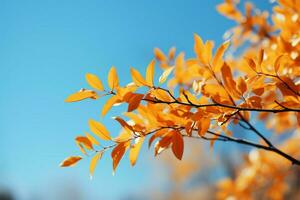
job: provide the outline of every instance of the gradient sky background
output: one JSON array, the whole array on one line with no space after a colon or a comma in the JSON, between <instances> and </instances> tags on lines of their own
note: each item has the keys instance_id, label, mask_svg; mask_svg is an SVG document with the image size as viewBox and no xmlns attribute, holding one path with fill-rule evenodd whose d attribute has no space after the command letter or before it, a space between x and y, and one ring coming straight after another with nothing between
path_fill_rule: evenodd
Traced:
<instances>
[{"instance_id":1,"label":"gradient sky background","mask_svg":"<svg viewBox=\"0 0 300 200\"><path fill-rule=\"evenodd\" d=\"M111 65L116 66L123 84L130 80L129 67L133 66L142 72L153 57L153 47L159 47L165 51L173 46L189 55L193 55L193 33L197 33L205 39L214 39L218 45L222 42L222 34L234 24L217 13L214 7L221 1L213 0L206 1L198 0L148 0L87 0L0 0L0 89L1 93L0 104L0 188L9 190L20 200L47 199L57 199L61 193L81 194L86 199L118 199L146 191L150 188L163 187L163 183L153 183L153 166L151 159L153 152L145 151L135 168L131 168L127 159L122 161L115 176L112 176L112 165L108 154L101 160L95 173L95 178L91 181L88 175L88 161L84 160L74 168L62 169L57 166L61 160L70 155L80 153L72 138L88 130L87 120L91 118L100 120L100 111L103 101L87 101L70 104L64 103L64 99L70 94L88 85L84 77L87 72L98 74L105 83L106 75ZM101 120L111 132L118 133L119 126L109 118L117 114L114 109L111 114ZM256 6L267 9L270 5L268 1L255 0ZM154 179L159 182L161 178L157 174Z\"/></svg>"}]
</instances>

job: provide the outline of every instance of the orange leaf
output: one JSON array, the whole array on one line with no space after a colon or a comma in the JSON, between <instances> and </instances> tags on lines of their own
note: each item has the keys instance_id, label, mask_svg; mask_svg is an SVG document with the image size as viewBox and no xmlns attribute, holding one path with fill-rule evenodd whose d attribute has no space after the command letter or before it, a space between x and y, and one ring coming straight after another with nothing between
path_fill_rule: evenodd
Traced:
<instances>
[{"instance_id":1,"label":"orange leaf","mask_svg":"<svg viewBox=\"0 0 300 200\"><path fill-rule=\"evenodd\" d=\"M89 121L89 126L92 132L95 134L100 138L104 140L111 140L110 134L107 129L106 129L104 125L101 124L101 123L91 119Z\"/></svg>"},{"instance_id":2,"label":"orange leaf","mask_svg":"<svg viewBox=\"0 0 300 200\"><path fill-rule=\"evenodd\" d=\"M169 50L168 56L169 60L173 60L175 56L176 49L177 48L173 47Z\"/></svg>"},{"instance_id":3,"label":"orange leaf","mask_svg":"<svg viewBox=\"0 0 300 200\"><path fill-rule=\"evenodd\" d=\"M101 81L96 75L89 73L87 74L86 75L86 79L89 85L95 89L102 91L104 90L104 89L103 85Z\"/></svg>"},{"instance_id":4,"label":"orange leaf","mask_svg":"<svg viewBox=\"0 0 300 200\"><path fill-rule=\"evenodd\" d=\"M129 155L130 162L132 166L134 166L138 157L138 155L140 151L142 145L144 141L145 137L139 137L135 139L135 143L131 148Z\"/></svg>"},{"instance_id":5,"label":"orange leaf","mask_svg":"<svg viewBox=\"0 0 300 200\"><path fill-rule=\"evenodd\" d=\"M237 88L241 94L244 94L247 90L247 85L245 81L242 77L239 77L237 81Z\"/></svg>"},{"instance_id":6,"label":"orange leaf","mask_svg":"<svg viewBox=\"0 0 300 200\"><path fill-rule=\"evenodd\" d=\"M181 160L183 155L184 145L184 143L182 135L177 131L173 131L172 134L173 132L172 141L172 150L177 159Z\"/></svg>"},{"instance_id":7,"label":"orange leaf","mask_svg":"<svg viewBox=\"0 0 300 200\"><path fill-rule=\"evenodd\" d=\"M76 142L79 143L83 144L84 146L85 147L90 150L91 149L93 149L93 147L92 143L87 137L83 136L79 136L75 138Z\"/></svg>"},{"instance_id":8,"label":"orange leaf","mask_svg":"<svg viewBox=\"0 0 300 200\"><path fill-rule=\"evenodd\" d=\"M130 112L136 109L140 104L140 103L144 96L143 94L133 94L133 95L130 99L128 105L128 112Z\"/></svg>"},{"instance_id":9,"label":"orange leaf","mask_svg":"<svg viewBox=\"0 0 300 200\"><path fill-rule=\"evenodd\" d=\"M114 173L120 161L125 153L127 146L128 146L128 142L122 142L124 143L119 143L112 151L111 155L113 162L113 173Z\"/></svg>"},{"instance_id":10,"label":"orange leaf","mask_svg":"<svg viewBox=\"0 0 300 200\"><path fill-rule=\"evenodd\" d=\"M80 156L72 156L70 157L69 157L64 160L60 163L60 167L67 167L74 166L78 161L82 159L82 157Z\"/></svg>"},{"instance_id":11,"label":"orange leaf","mask_svg":"<svg viewBox=\"0 0 300 200\"><path fill-rule=\"evenodd\" d=\"M119 117L114 117L115 120L118 121L123 128L126 128L132 131L134 131L132 127L132 126L129 125L126 121Z\"/></svg>"},{"instance_id":12,"label":"orange leaf","mask_svg":"<svg viewBox=\"0 0 300 200\"><path fill-rule=\"evenodd\" d=\"M161 50L157 48L154 49L154 54L156 58L159 62L166 62L167 60L167 58Z\"/></svg>"},{"instance_id":13,"label":"orange leaf","mask_svg":"<svg viewBox=\"0 0 300 200\"><path fill-rule=\"evenodd\" d=\"M245 58L247 57L243 58L247 61L249 67L255 72L257 72L256 68L256 64L253 60L252 58Z\"/></svg>"},{"instance_id":14,"label":"orange leaf","mask_svg":"<svg viewBox=\"0 0 300 200\"><path fill-rule=\"evenodd\" d=\"M210 124L210 119L206 118L202 118L204 119L200 119L202 120L198 122L198 135L200 136L204 136L207 131L208 131Z\"/></svg>"}]
</instances>

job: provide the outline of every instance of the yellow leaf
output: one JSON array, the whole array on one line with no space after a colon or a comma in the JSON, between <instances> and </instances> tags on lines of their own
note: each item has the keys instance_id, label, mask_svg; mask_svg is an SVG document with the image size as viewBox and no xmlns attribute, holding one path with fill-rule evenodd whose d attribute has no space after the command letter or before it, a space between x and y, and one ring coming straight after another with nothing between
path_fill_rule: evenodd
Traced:
<instances>
[{"instance_id":1,"label":"yellow leaf","mask_svg":"<svg viewBox=\"0 0 300 200\"><path fill-rule=\"evenodd\" d=\"M100 123L96 121L91 119L90 121L89 119L89 122L90 130L100 138L104 140L111 140L110 134L106 128L105 127L105 126Z\"/></svg>"},{"instance_id":2,"label":"yellow leaf","mask_svg":"<svg viewBox=\"0 0 300 200\"><path fill-rule=\"evenodd\" d=\"M89 85L95 89L102 91L104 90L104 89L103 85L101 81L96 75L89 73L87 74L86 75L86 79Z\"/></svg>"},{"instance_id":3,"label":"yellow leaf","mask_svg":"<svg viewBox=\"0 0 300 200\"><path fill-rule=\"evenodd\" d=\"M139 137L135 139L135 143L133 147L132 145L129 155L129 157L131 165L134 166L138 157L139 152L140 152L141 147L144 141L145 137Z\"/></svg>"},{"instance_id":4,"label":"yellow leaf","mask_svg":"<svg viewBox=\"0 0 300 200\"><path fill-rule=\"evenodd\" d=\"M147 85L152 86L153 86L154 83L153 82L154 76L155 62L153 59L148 66L146 72L146 79Z\"/></svg>"},{"instance_id":5,"label":"yellow leaf","mask_svg":"<svg viewBox=\"0 0 300 200\"><path fill-rule=\"evenodd\" d=\"M119 81L117 73L115 67L111 67L111 68L108 74L108 86L111 87L109 88L113 90L116 89L119 85Z\"/></svg>"},{"instance_id":6,"label":"yellow leaf","mask_svg":"<svg viewBox=\"0 0 300 200\"><path fill-rule=\"evenodd\" d=\"M92 178L97 164L100 159L102 158L103 152L104 151L100 151L96 153L92 158L90 164L90 178Z\"/></svg>"},{"instance_id":7,"label":"yellow leaf","mask_svg":"<svg viewBox=\"0 0 300 200\"><path fill-rule=\"evenodd\" d=\"M83 100L89 98L96 99L98 97L96 93L96 92L89 90L82 90L78 92L77 92L73 94L72 94L65 99L65 102L74 102Z\"/></svg>"},{"instance_id":8,"label":"yellow leaf","mask_svg":"<svg viewBox=\"0 0 300 200\"><path fill-rule=\"evenodd\" d=\"M159 79L159 83L162 84L166 81L168 77L174 69L174 67L171 67L165 70L164 71L160 77Z\"/></svg>"},{"instance_id":9,"label":"yellow leaf","mask_svg":"<svg viewBox=\"0 0 300 200\"><path fill-rule=\"evenodd\" d=\"M139 72L135 69L131 67L130 70L133 82L138 86L148 86L147 82L146 81Z\"/></svg>"},{"instance_id":10,"label":"yellow leaf","mask_svg":"<svg viewBox=\"0 0 300 200\"><path fill-rule=\"evenodd\" d=\"M116 102L117 104L118 98L117 96L112 96L104 105L102 109L102 116L106 115L106 114L111 108Z\"/></svg>"},{"instance_id":11,"label":"yellow leaf","mask_svg":"<svg viewBox=\"0 0 300 200\"><path fill-rule=\"evenodd\" d=\"M86 132L87 133L85 133L87 138L93 143L91 144L94 144L98 146L100 145L99 141L98 141L90 134Z\"/></svg>"},{"instance_id":12,"label":"yellow leaf","mask_svg":"<svg viewBox=\"0 0 300 200\"><path fill-rule=\"evenodd\" d=\"M230 44L230 41L225 41L217 50L212 62L212 66L215 72L218 72L221 68L223 64L223 62L222 58L224 54L224 53Z\"/></svg>"},{"instance_id":13,"label":"yellow leaf","mask_svg":"<svg viewBox=\"0 0 300 200\"><path fill-rule=\"evenodd\" d=\"M69 157L64 160L60 163L60 167L67 167L74 166L78 161L82 159L82 157L80 156L72 156L70 157Z\"/></svg>"},{"instance_id":14,"label":"yellow leaf","mask_svg":"<svg viewBox=\"0 0 300 200\"><path fill-rule=\"evenodd\" d=\"M167 60L167 58L161 50L157 48L154 49L154 54L156 58L159 62L166 62Z\"/></svg>"},{"instance_id":15,"label":"yellow leaf","mask_svg":"<svg viewBox=\"0 0 300 200\"><path fill-rule=\"evenodd\" d=\"M195 42L194 46L194 50L197 57L200 61L200 62L205 63L205 58L204 54L205 50L205 46L203 42L201 37L199 35L195 34L194 33L194 38Z\"/></svg>"}]
</instances>

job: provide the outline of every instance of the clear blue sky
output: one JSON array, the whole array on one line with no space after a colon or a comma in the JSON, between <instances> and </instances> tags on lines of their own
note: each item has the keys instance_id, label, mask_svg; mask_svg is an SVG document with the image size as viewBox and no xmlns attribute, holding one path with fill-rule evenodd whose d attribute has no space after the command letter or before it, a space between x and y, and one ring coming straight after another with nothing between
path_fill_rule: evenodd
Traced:
<instances>
[{"instance_id":1,"label":"clear blue sky","mask_svg":"<svg viewBox=\"0 0 300 200\"><path fill-rule=\"evenodd\" d=\"M127 160L122 162L115 176L112 176L111 161L108 155L100 162L96 171L94 180L90 182L88 174L88 161L83 161L74 168L62 169L58 167L59 162L67 156L79 153L73 139L77 135L81 134L88 129L87 122L88 118L100 119L100 111L103 101L88 101L71 104L63 103L66 96L79 89L87 86L84 77L87 72L98 74L103 80L107 79L106 75L111 65L116 66L121 77L121 82L126 83L129 79L129 65L142 70L153 57L153 47L159 47L165 51L172 46L176 46L178 50L185 51L188 55L192 55L193 43L193 33L197 33L205 39L214 39L218 45L222 40L222 34L233 24L217 13L214 6L221 1L213 0L206 1L194 0L154 0L150 1L142 0L87 0L0 0L0 110L0 188L9 189L19 199L57 199L57 195L64 192L71 193L81 192L84 198L93 199L99 198L116 199L144 191L149 187L158 187L163 184L154 184L152 178L152 165L148 158L152 156L152 152L145 153L135 168L131 168ZM113 113L102 120L114 134L118 132L118 126L109 118L117 113ZM262 2L260 7L268 7L268 1L255 1Z\"/></svg>"}]
</instances>

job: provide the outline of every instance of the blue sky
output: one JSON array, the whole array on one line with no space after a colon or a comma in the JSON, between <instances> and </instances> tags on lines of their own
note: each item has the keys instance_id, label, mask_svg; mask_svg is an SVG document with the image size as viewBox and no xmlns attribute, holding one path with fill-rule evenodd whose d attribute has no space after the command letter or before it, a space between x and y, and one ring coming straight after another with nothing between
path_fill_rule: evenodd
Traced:
<instances>
[{"instance_id":1,"label":"blue sky","mask_svg":"<svg viewBox=\"0 0 300 200\"><path fill-rule=\"evenodd\" d=\"M122 161L115 176L112 176L111 163L108 155L100 162L96 171L94 180L90 182L88 174L88 161L83 161L74 168L62 169L58 167L59 162L67 156L79 153L72 138L88 130L87 121L91 118L100 120L100 111L104 101L88 101L71 104L64 103L64 99L71 93L87 86L84 76L88 71L97 74L103 80L107 79L106 75L111 65L115 65L121 78L121 84L130 81L129 67L133 66L142 71L153 57L153 47L159 47L165 51L173 46L189 55L193 55L193 33L197 33L205 39L214 39L218 45L222 40L222 34L234 24L216 12L215 7L219 1L215 0L208 1L192 0L181 1L177 0L129 0L125 1L109 0L91 0L87 1L79 0L0 0L0 89L1 93L0 104L0 189L5 188L13 192L18 199L55 199L57 194L65 187L73 191L82 189L82 195L86 198L93 199L97 198L116 199L144 191L148 187L159 187L164 184L154 184L153 177L149 171L153 172L151 161L152 152L145 152L135 168L131 168L128 161ZM112 122L110 117L118 114L114 112L101 120L111 132L118 133L118 126ZM258 1L263 8L268 6L268 1Z\"/></svg>"}]
</instances>

